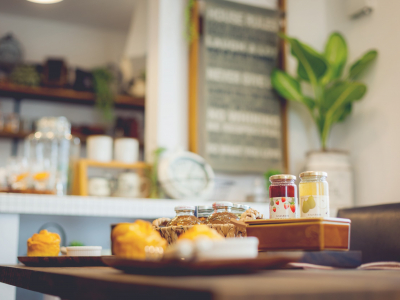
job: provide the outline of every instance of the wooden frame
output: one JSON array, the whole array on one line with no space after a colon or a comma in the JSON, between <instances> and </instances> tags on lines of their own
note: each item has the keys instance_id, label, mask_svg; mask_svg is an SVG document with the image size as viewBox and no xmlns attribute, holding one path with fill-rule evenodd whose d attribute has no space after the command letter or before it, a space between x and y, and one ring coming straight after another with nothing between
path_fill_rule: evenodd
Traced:
<instances>
[{"instance_id":1,"label":"wooden frame","mask_svg":"<svg viewBox=\"0 0 400 300\"><path fill-rule=\"evenodd\" d=\"M125 169L134 170L144 176L145 171L150 169L151 167L150 165L143 162L139 162L132 164L128 164L115 161L109 162L102 162L91 160L86 159L82 159L77 161L74 167L73 195L88 196L88 173L87 171L89 167L102 168Z\"/></svg>"},{"instance_id":2,"label":"wooden frame","mask_svg":"<svg viewBox=\"0 0 400 300\"><path fill-rule=\"evenodd\" d=\"M190 43L189 58L189 83L188 97L189 101L188 106L188 132L189 150L195 153L199 153L198 120L198 94L199 90L198 83L199 78L198 74L199 70L199 38L197 37ZM289 172L288 136L287 103L286 99L280 97L281 101L281 114L282 128L283 168L285 173ZM199 4L196 0L191 12L191 16L192 24L200 36L202 30L200 27L201 19L199 11ZM280 12L281 32L286 33L286 0L278 0L278 9ZM285 42L282 38L279 43L279 49L278 60L279 68L286 69L286 46Z\"/></svg>"}]
</instances>

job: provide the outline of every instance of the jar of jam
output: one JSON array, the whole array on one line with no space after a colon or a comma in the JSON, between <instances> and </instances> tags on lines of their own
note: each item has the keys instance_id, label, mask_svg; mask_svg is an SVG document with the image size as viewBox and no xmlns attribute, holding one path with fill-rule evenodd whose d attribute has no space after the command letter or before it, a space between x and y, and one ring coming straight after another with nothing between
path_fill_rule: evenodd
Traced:
<instances>
[{"instance_id":1,"label":"jar of jam","mask_svg":"<svg viewBox=\"0 0 400 300\"><path fill-rule=\"evenodd\" d=\"M237 204L234 203L232 208L231 212L235 214L240 218L242 214L243 213L248 209L251 207L247 205Z\"/></svg>"},{"instance_id":2,"label":"jar of jam","mask_svg":"<svg viewBox=\"0 0 400 300\"><path fill-rule=\"evenodd\" d=\"M195 206L177 206L176 208L175 206L176 216L166 225L169 226L179 226L184 225L182 226L201 224L200 220L194 215L195 210Z\"/></svg>"},{"instance_id":3,"label":"jar of jam","mask_svg":"<svg viewBox=\"0 0 400 300\"><path fill-rule=\"evenodd\" d=\"M295 182L297 176L285 174L280 174L278 175L274 175L269 178L271 184L269 188L270 206L269 208L270 212L270 219L281 219L296 218L298 209L297 198L297 188Z\"/></svg>"},{"instance_id":4,"label":"jar of jam","mask_svg":"<svg viewBox=\"0 0 400 300\"><path fill-rule=\"evenodd\" d=\"M321 218L329 217L329 186L326 180L327 176L327 172L312 171L308 171L300 174L299 176L301 180L299 187L299 203L300 207L301 217L323 217Z\"/></svg>"},{"instance_id":5,"label":"jar of jam","mask_svg":"<svg viewBox=\"0 0 400 300\"><path fill-rule=\"evenodd\" d=\"M237 215L231 212L233 205L231 202L217 202L213 204L214 211L208 218L206 222L206 224L230 224L232 218L236 220L240 219Z\"/></svg>"},{"instance_id":6,"label":"jar of jam","mask_svg":"<svg viewBox=\"0 0 400 300\"><path fill-rule=\"evenodd\" d=\"M210 205L208 206L197 206L197 216L201 223L205 224L207 219L213 212L214 211L212 206Z\"/></svg>"}]
</instances>

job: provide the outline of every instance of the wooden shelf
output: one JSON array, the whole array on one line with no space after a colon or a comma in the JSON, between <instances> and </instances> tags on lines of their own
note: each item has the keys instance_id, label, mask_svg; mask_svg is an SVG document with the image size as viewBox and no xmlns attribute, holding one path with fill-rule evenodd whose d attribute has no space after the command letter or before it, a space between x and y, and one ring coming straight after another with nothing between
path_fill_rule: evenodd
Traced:
<instances>
[{"instance_id":1,"label":"wooden shelf","mask_svg":"<svg viewBox=\"0 0 400 300\"><path fill-rule=\"evenodd\" d=\"M90 105L95 105L95 94L90 92L83 92L70 89L57 88L35 87L22 86L9 83L0 83L0 97L8 97L20 99L41 100L79 104ZM125 108L143 110L145 105L145 98L137 98L126 95L118 95L115 100L115 106L118 108Z\"/></svg>"},{"instance_id":2,"label":"wooden shelf","mask_svg":"<svg viewBox=\"0 0 400 300\"><path fill-rule=\"evenodd\" d=\"M5 131L0 131L0 138L19 139L23 139L31 133L33 132L17 132L17 133ZM88 136L88 135L74 133L73 136L78 137L83 144L86 143ZM140 140L139 141L139 145L142 149L144 146L144 142Z\"/></svg>"}]
</instances>

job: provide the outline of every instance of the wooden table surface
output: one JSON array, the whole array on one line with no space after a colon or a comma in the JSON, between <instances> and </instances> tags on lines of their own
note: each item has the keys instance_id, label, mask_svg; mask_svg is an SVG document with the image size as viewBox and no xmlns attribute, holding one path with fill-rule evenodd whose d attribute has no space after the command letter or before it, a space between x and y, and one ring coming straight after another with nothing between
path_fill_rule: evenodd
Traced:
<instances>
[{"instance_id":1,"label":"wooden table surface","mask_svg":"<svg viewBox=\"0 0 400 300\"><path fill-rule=\"evenodd\" d=\"M199 299L203 300L212 299L216 300L263 299L325 299L386 299L400 299L400 271L386 271L336 270L272 270L254 274L215 276L195 276L177 277L133 275L127 274L109 267L44 268L19 266L0 266L0 282L43 293L58 296L64 299L108 300L127 299L194 300Z\"/></svg>"}]
</instances>

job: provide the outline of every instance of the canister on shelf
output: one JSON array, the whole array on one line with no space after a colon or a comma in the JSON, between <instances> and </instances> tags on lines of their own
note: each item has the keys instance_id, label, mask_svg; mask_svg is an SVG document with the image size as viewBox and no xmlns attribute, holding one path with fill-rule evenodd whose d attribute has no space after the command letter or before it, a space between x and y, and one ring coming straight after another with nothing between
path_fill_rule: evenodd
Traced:
<instances>
[{"instance_id":1,"label":"canister on shelf","mask_svg":"<svg viewBox=\"0 0 400 300\"><path fill-rule=\"evenodd\" d=\"M192 225L201 224L200 220L194 215L195 210L195 206L177 206L176 208L175 206L176 216L166 225L169 226L178 226L182 225L185 226Z\"/></svg>"},{"instance_id":2,"label":"canister on shelf","mask_svg":"<svg viewBox=\"0 0 400 300\"><path fill-rule=\"evenodd\" d=\"M243 212L244 212L251 207L248 205L238 204L234 203L232 208L231 211L233 213L239 217L240 218Z\"/></svg>"},{"instance_id":3,"label":"canister on shelf","mask_svg":"<svg viewBox=\"0 0 400 300\"><path fill-rule=\"evenodd\" d=\"M286 174L280 174L278 175L274 175L269 178L271 184L269 188L270 202L270 219L281 219L296 218L298 209L297 208L297 188L295 182L297 176Z\"/></svg>"},{"instance_id":4,"label":"canister on shelf","mask_svg":"<svg viewBox=\"0 0 400 300\"><path fill-rule=\"evenodd\" d=\"M205 224L205 223L207 219L213 212L214 211L212 206L210 205L206 205L204 206L197 206L197 216L201 223Z\"/></svg>"},{"instance_id":5,"label":"canister on shelf","mask_svg":"<svg viewBox=\"0 0 400 300\"><path fill-rule=\"evenodd\" d=\"M299 185L299 202L301 217L329 217L329 186L326 180L327 176L327 172L313 171L306 171L299 175L301 181Z\"/></svg>"},{"instance_id":6,"label":"canister on shelf","mask_svg":"<svg viewBox=\"0 0 400 300\"><path fill-rule=\"evenodd\" d=\"M206 224L230 224L232 218L236 220L240 219L236 214L232 213L231 209L232 209L233 205L232 202L217 202L213 204L214 211L208 218L206 222Z\"/></svg>"}]
</instances>

